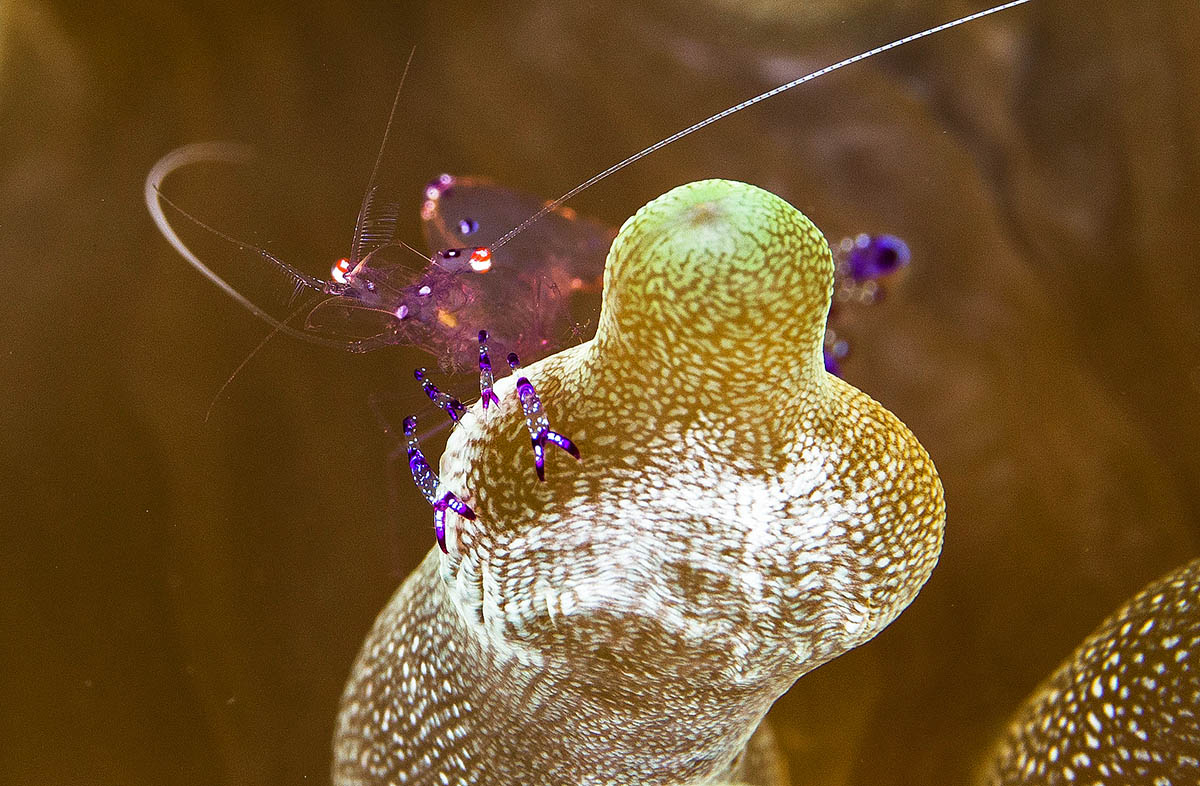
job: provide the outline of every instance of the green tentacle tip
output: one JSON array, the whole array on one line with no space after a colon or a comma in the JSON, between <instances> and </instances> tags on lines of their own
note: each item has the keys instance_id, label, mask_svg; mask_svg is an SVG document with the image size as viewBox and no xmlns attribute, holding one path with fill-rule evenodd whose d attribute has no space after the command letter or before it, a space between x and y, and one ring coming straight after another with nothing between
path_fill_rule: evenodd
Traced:
<instances>
[{"instance_id":1,"label":"green tentacle tip","mask_svg":"<svg viewBox=\"0 0 1200 786\"><path fill-rule=\"evenodd\" d=\"M643 207L623 227L610 251L605 276L606 302L599 333L603 338L608 331L659 336L658 342L675 342L687 336L751 342L760 337L764 328L781 331L781 342L807 348L806 356L819 346L831 298L833 263L827 242L812 222L783 199L755 186L727 180L705 180L677 187Z\"/></svg>"}]
</instances>

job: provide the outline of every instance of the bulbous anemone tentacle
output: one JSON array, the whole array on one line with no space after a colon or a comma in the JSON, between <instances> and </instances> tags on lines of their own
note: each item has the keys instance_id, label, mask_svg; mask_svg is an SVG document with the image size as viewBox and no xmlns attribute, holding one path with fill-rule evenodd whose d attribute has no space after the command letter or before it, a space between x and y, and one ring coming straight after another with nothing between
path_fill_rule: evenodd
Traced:
<instances>
[{"instance_id":1,"label":"bulbous anemone tentacle","mask_svg":"<svg viewBox=\"0 0 1200 786\"><path fill-rule=\"evenodd\" d=\"M1123 783L1162 786L1200 782L1200 559L1195 559L1150 584L1105 620L1028 700L1018 712L982 768L977 782L982 786L1014 786L1018 784Z\"/></svg>"},{"instance_id":2,"label":"bulbous anemone tentacle","mask_svg":"<svg viewBox=\"0 0 1200 786\"><path fill-rule=\"evenodd\" d=\"M597 337L524 369L554 426L580 446L582 461L555 450L546 455L546 482L531 476L524 418L513 376L495 383L499 407L470 409L450 438L441 463L441 487L471 504L476 520L447 517L447 555L434 550L388 603L365 644L345 692L335 743L335 780L340 784L397 783L553 784L580 783L678 784L721 779L767 784L781 778L754 733L770 705L802 674L874 636L913 599L937 562L945 519L941 487L929 457L906 427L879 403L823 370L822 341L834 273L829 248L815 226L786 202L758 188L728 181L705 181L677 188L646 206L624 225L609 255Z\"/></svg>"}]
</instances>

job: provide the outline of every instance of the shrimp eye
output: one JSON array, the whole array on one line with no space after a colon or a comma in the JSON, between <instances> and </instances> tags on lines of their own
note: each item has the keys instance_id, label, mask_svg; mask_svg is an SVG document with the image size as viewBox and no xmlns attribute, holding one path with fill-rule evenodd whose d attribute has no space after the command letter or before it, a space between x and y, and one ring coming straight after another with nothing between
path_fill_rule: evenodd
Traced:
<instances>
[{"instance_id":1,"label":"shrimp eye","mask_svg":"<svg viewBox=\"0 0 1200 786\"><path fill-rule=\"evenodd\" d=\"M445 258L450 259L455 259L459 257L461 250L459 249L448 249L442 252L442 254Z\"/></svg>"},{"instance_id":2,"label":"shrimp eye","mask_svg":"<svg viewBox=\"0 0 1200 786\"><path fill-rule=\"evenodd\" d=\"M336 283L344 285L348 283L348 275L351 269L350 263L348 259L342 258L337 261L331 268L331 276Z\"/></svg>"},{"instance_id":3,"label":"shrimp eye","mask_svg":"<svg viewBox=\"0 0 1200 786\"><path fill-rule=\"evenodd\" d=\"M394 313L395 317L399 320L404 320L408 318L409 314L409 309L407 305L402 304L396 309Z\"/></svg>"},{"instance_id":4,"label":"shrimp eye","mask_svg":"<svg viewBox=\"0 0 1200 786\"><path fill-rule=\"evenodd\" d=\"M491 269L492 263L492 255L490 249L486 247L477 247L472 252L470 259L471 269L478 273L484 273Z\"/></svg>"}]
</instances>

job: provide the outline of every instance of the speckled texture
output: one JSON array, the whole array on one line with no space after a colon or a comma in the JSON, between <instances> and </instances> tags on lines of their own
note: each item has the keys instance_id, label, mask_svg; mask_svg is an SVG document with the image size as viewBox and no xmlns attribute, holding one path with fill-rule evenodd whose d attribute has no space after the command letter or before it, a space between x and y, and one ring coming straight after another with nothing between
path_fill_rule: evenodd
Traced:
<instances>
[{"instance_id":1,"label":"speckled texture","mask_svg":"<svg viewBox=\"0 0 1200 786\"><path fill-rule=\"evenodd\" d=\"M442 485L475 508L477 522L449 516L447 556L433 551L393 597L367 640L346 690L335 743L335 780L341 784L674 784L745 778L739 758L770 705L801 675L879 633L914 597L937 562L945 519L941 487L929 457L905 426L881 405L823 370L821 344L832 284L831 254L820 232L792 206L760 189L724 180L681 186L649 204L625 224L611 251L605 273L605 298L596 338L525 369L544 401L553 428L573 438L584 456L578 463L558 450L547 453L547 482L538 484L512 376L497 382L500 410L471 410L449 440L441 465Z\"/></svg>"},{"instance_id":2,"label":"speckled texture","mask_svg":"<svg viewBox=\"0 0 1200 786\"><path fill-rule=\"evenodd\" d=\"M1177 786L1200 783L1200 559L1196 559L1151 584L1106 620L1023 706L989 760L978 782L984 786L1007 786L1019 784L1136 784L1148 786Z\"/></svg>"}]
</instances>

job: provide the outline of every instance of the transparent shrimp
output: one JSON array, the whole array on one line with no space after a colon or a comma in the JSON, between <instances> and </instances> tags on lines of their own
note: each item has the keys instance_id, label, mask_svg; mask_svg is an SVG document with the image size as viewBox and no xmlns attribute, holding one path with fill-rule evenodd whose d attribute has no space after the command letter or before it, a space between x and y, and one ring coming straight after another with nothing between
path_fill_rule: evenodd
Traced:
<instances>
[{"instance_id":1,"label":"transparent shrimp","mask_svg":"<svg viewBox=\"0 0 1200 786\"><path fill-rule=\"evenodd\" d=\"M475 365L477 331L488 328L495 349L537 359L561 348L578 332L572 313L572 300L596 295L605 254L614 234L611 229L577 217L563 205L582 191L656 151L729 116L837 70L932 35L1029 2L1010 0L860 53L804 75L727 108L658 141L589 178L547 203L480 180L443 175L426 185L421 213L430 256L423 255L397 236L398 217L410 201L396 193L397 185L388 172L387 141L400 95L398 90L355 226L350 255L332 265L329 280L311 276L260 249L216 232L242 249L258 254L297 291L316 298L302 328L291 325L290 314L273 314L246 298L188 249L173 230L163 210L164 201L190 220L196 220L162 196L164 178L182 167L204 161L245 160L245 148L224 144L190 146L171 152L156 164L146 180L146 202L161 232L192 265L250 311L287 335L353 352L364 352L395 344L419 347L438 357L446 368L465 372ZM491 243L478 242L488 236L497 238Z\"/></svg>"}]
</instances>

